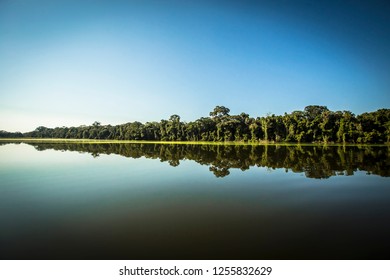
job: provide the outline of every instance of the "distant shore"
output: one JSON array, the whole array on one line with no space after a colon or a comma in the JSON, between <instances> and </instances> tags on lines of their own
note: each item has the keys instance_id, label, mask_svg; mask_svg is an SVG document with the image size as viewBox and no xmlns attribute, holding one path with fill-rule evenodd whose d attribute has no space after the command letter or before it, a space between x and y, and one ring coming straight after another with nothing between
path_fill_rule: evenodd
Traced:
<instances>
[{"instance_id":1,"label":"distant shore","mask_svg":"<svg viewBox=\"0 0 390 280\"><path fill-rule=\"evenodd\" d=\"M103 140L114 143L132 141L150 143L183 143L191 144L212 143L217 144L221 143L245 144L315 143L331 145L337 143L344 144L381 144L390 143L390 109L380 109L374 112L360 114L356 116L351 111L331 111L326 106L310 105L305 107L304 111L295 111L291 113L282 115L268 115L264 117L250 117L249 114L229 115L230 109L223 106L217 106L210 112L208 117L202 117L194 121L183 122L179 115L174 114L167 120L142 123L137 121L116 125L103 125L97 121L88 126L84 125L76 127L59 127L51 128L40 126L33 131L23 133L0 130L0 138L13 139L76 139L85 142L97 142L94 140Z\"/></svg>"},{"instance_id":2,"label":"distant shore","mask_svg":"<svg viewBox=\"0 0 390 280\"><path fill-rule=\"evenodd\" d=\"M0 138L0 142L33 143L63 143L86 144L168 144L191 145L246 145L250 146L257 145L264 145L287 146L354 146L390 146L390 143L378 144L366 144L344 143L296 143L256 141L250 141L246 142L240 141L215 142L207 141L170 141L136 140L116 140L94 139L76 139L54 138Z\"/></svg>"}]
</instances>

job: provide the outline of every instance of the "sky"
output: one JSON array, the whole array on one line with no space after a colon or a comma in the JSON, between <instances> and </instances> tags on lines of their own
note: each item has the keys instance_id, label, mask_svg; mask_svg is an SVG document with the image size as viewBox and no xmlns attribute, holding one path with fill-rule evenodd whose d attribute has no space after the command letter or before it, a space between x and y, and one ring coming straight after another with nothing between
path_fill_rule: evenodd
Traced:
<instances>
[{"instance_id":1,"label":"sky","mask_svg":"<svg viewBox=\"0 0 390 280\"><path fill-rule=\"evenodd\" d=\"M0 130L28 132L39 126L53 127L89 125L96 121L112 125L136 121L159 121L177 113L183 121L191 121L206 116L218 105L228 107L232 114L248 113L251 117L265 116L268 112L278 115L304 109L306 105L323 105L334 111L347 110L357 114L390 107L390 3L386 1L333 1L296 1L292 0L238 1L150 1L26 0L0 0Z\"/></svg>"}]
</instances>

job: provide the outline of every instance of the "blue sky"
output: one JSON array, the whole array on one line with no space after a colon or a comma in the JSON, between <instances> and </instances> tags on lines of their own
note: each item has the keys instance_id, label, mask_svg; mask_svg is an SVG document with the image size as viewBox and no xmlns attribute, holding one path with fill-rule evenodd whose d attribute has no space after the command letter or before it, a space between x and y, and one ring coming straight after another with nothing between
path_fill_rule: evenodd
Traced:
<instances>
[{"instance_id":1,"label":"blue sky","mask_svg":"<svg viewBox=\"0 0 390 280\"><path fill-rule=\"evenodd\" d=\"M207 115L217 104L230 108L232 114L247 113L255 117L270 113L281 114L303 109L306 105L324 105L333 110L349 110L357 114L390 107L390 8L386 1L207 1L25 1L0 1L0 128L9 131L30 131L41 125L49 127L88 125L97 120L105 124L118 124L133 121L158 121L176 113L186 122Z\"/></svg>"}]
</instances>

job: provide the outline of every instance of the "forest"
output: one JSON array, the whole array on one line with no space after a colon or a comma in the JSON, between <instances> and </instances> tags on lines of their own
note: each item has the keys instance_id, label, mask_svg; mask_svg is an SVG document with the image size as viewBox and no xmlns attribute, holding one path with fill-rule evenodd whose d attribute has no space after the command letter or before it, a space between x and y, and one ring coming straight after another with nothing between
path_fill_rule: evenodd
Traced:
<instances>
[{"instance_id":1,"label":"forest","mask_svg":"<svg viewBox=\"0 0 390 280\"><path fill-rule=\"evenodd\" d=\"M174 114L167 120L163 119L159 122L149 122L143 123L136 121L118 125L103 125L97 121L90 125L83 125L76 127L63 127L49 128L42 126L37 127L34 131L23 133L0 130L0 138L49 138L82 139L129 140L172 141L241 142L278 143L282 142L291 143L332 143L381 144L390 143L390 109L380 109L374 112L364 113L356 115L349 111L331 111L325 106L311 105L305 107L303 111L296 111L282 115L268 114L262 117L251 117L245 113L237 115L230 115L230 109L223 106L217 106L210 113L208 117L202 117L194 121L183 122L179 115Z\"/></svg>"}]
</instances>

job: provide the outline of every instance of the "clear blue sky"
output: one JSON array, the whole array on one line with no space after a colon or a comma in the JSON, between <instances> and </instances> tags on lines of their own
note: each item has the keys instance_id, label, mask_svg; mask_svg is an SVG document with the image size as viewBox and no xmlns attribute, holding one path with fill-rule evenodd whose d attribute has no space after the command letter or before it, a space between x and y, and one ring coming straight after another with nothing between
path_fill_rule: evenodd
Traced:
<instances>
[{"instance_id":1,"label":"clear blue sky","mask_svg":"<svg viewBox=\"0 0 390 280\"><path fill-rule=\"evenodd\" d=\"M95 121L105 124L118 124L136 120L144 122L168 119L171 114L179 114L184 121L190 121L206 115L218 104L230 108L232 114L247 113L254 117L269 113L281 114L303 109L306 105L324 105L333 110L349 110L357 114L390 107L390 5L383 1L222 1L109 1L1 0L0 5L0 128L9 131L30 131L41 125L49 127L88 125Z\"/></svg>"}]
</instances>

